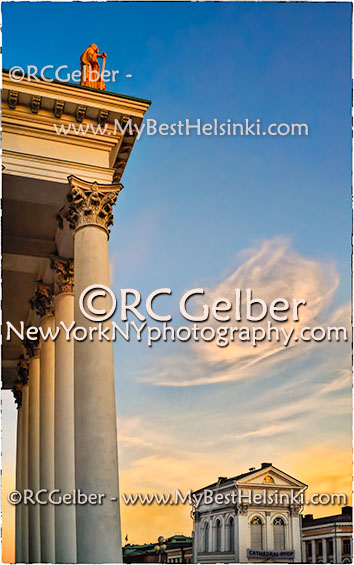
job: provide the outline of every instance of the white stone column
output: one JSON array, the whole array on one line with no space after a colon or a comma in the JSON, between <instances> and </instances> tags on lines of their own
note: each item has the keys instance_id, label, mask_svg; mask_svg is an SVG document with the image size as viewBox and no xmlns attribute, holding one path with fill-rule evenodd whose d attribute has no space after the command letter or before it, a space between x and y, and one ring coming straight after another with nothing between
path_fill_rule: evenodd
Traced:
<instances>
[{"instance_id":1,"label":"white stone column","mask_svg":"<svg viewBox=\"0 0 354 565\"><path fill-rule=\"evenodd\" d=\"M339 534L337 532L336 541L336 549L335 562L337 563L341 563L342 561L342 540L341 536L337 535Z\"/></svg>"},{"instance_id":2,"label":"white stone column","mask_svg":"<svg viewBox=\"0 0 354 565\"><path fill-rule=\"evenodd\" d=\"M322 538L322 551L323 563L327 563L327 540L326 538Z\"/></svg>"},{"instance_id":3,"label":"white stone column","mask_svg":"<svg viewBox=\"0 0 354 565\"><path fill-rule=\"evenodd\" d=\"M23 494L24 488L28 488L28 452L27 455L27 482L24 486L22 482L23 464L23 450L25 446L23 437L24 431L24 418L27 422L27 436L28 434L28 397L25 401L23 408L22 403L24 394L28 394L28 386L27 392L23 393L23 388L28 384L29 364L22 355L17 365L17 377L12 390L17 408L17 428L16 451L16 490ZM23 539L22 524L24 509L23 503L19 503L15 509L15 562L19 563L23 561L22 556ZM26 544L26 549L24 557L28 558L28 518L27 519L25 535L27 539ZM27 517L28 517L28 508L27 510Z\"/></svg>"},{"instance_id":4,"label":"white stone column","mask_svg":"<svg viewBox=\"0 0 354 565\"><path fill-rule=\"evenodd\" d=\"M220 546L221 552L227 551L226 550L226 520L225 522L226 515L224 514L221 518L221 533L220 531L221 539L221 548Z\"/></svg>"},{"instance_id":5,"label":"white stone column","mask_svg":"<svg viewBox=\"0 0 354 565\"><path fill-rule=\"evenodd\" d=\"M75 454L74 431L74 345L73 340L67 341L65 333L61 332L55 342L55 488L60 489L61 494L70 493L75 489ZM73 267L73 260L52 256L52 267L54 271L55 319L57 327L62 321L68 329L74 320ZM61 504L55 507L55 555L57 563L76 563L76 513L74 505Z\"/></svg>"},{"instance_id":6,"label":"white stone column","mask_svg":"<svg viewBox=\"0 0 354 565\"><path fill-rule=\"evenodd\" d=\"M97 493L106 494L102 505L76 506L77 534L77 559L79 563L122 563L121 535L119 501L116 412L114 378L113 351L112 343L105 340L99 341L96 333L93 340L74 341L74 380L75 424L75 462L76 488L88 494ZM74 254L75 289L75 305L74 309L76 325L87 328L99 325L83 316L79 307L79 299L82 292L90 285L110 285L108 246L108 228L112 221L112 207L122 186L118 185L107 186L88 183L70 176L71 191L68 196L69 206L64 215L71 227L75 229ZM95 298L94 308L110 311L110 298Z\"/></svg>"},{"instance_id":7,"label":"white stone column","mask_svg":"<svg viewBox=\"0 0 354 565\"><path fill-rule=\"evenodd\" d=\"M54 397L55 375L55 342L49 337L45 339L41 336L40 343L40 489L45 489L49 492L54 490ZM55 563L55 541L54 504L48 503L40 506L40 524L41 558L42 563ZM31 305L41 317L41 327L43 335L49 335L50 330L54 334L55 323L53 311L53 290L51 285L39 282L34 296L31 300ZM43 501L48 500L48 495L40 495Z\"/></svg>"},{"instance_id":8,"label":"white stone column","mask_svg":"<svg viewBox=\"0 0 354 565\"><path fill-rule=\"evenodd\" d=\"M240 563L240 556L239 558L240 553L239 548L239 518L237 510L235 513L234 534L235 557L234 562L238 563L239 561Z\"/></svg>"},{"instance_id":9,"label":"white stone column","mask_svg":"<svg viewBox=\"0 0 354 565\"><path fill-rule=\"evenodd\" d=\"M289 518L290 523L291 535L292 540L291 541L292 546L289 548L295 550L294 563L301 563L301 530L299 508L292 508Z\"/></svg>"},{"instance_id":10,"label":"white stone column","mask_svg":"<svg viewBox=\"0 0 354 565\"><path fill-rule=\"evenodd\" d=\"M40 432L39 428L40 406L40 368L39 347L32 350L29 369L29 405L28 428L28 487L34 492L38 492L40 487ZM40 509L38 504L34 505L30 504L28 508L29 551L29 563L41 563L40 548Z\"/></svg>"},{"instance_id":11,"label":"white stone column","mask_svg":"<svg viewBox=\"0 0 354 565\"><path fill-rule=\"evenodd\" d=\"M29 385L24 385L22 391L22 432L21 465L22 463L21 481L22 489L28 488L29 483L28 466L29 446L28 442L29 420ZM22 504L21 521L22 548L21 553L21 558L24 563L29 563L29 532L28 509L27 505Z\"/></svg>"},{"instance_id":12,"label":"white stone column","mask_svg":"<svg viewBox=\"0 0 354 565\"><path fill-rule=\"evenodd\" d=\"M54 402L55 348L54 343L50 338L47 341L41 340L40 386L40 487L50 491L54 489ZM50 504L40 506L41 526L41 559L43 563L55 563L55 538L54 515L54 506ZM54 331L54 316L48 313L41 321L41 326L45 332L52 328Z\"/></svg>"},{"instance_id":13,"label":"white stone column","mask_svg":"<svg viewBox=\"0 0 354 565\"><path fill-rule=\"evenodd\" d=\"M16 488L19 492L23 491L21 478L22 468L22 408L21 403L18 407L17 416L17 428L16 451ZM23 507L20 503L15 509L16 514L15 521L15 563L22 563L22 543L21 516Z\"/></svg>"},{"instance_id":14,"label":"white stone column","mask_svg":"<svg viewBox=\"0 0 354 565\"><path fill-rule=\"evenodd\" d=\"M249 529L250 529L248 512L246 507L239 503L238 508L238 555L240 563L248 563L247 553L247 549L251 548L250 541L250 534Z\"/></svg>"},{"instance_id":15,"label":"white stone column","mask_svg":"<svg viewBox=\"0 0 354 565\"><path fill-rule=\"evenodd\" d=\"M194 508L194 525L193 546L193 563L197 565L198 559L198 549L200 546L200 519L198 511L197 512Z\"/></svg>"},{"instance_id":16,"label":"white stone column","mask_svg":"<svg viewBox=\"0 0 354 565\"><path fill-rule=\"evenodd\" d=\"M315 540L311 540L311 547L312 559L312 563L316 563L317 562L316 557L316 542Z\"/></svg>"},{"instance_id":17,"label":"white stone column","mask_svg":"<svg viewBox=\"0 0 354 565\"><path fill-rule=\"evenodd\" d=\"M214 523L212 519L210 522L210 527L209 546L209 552L212 553L216 552L216 528L215 521Z\"/></svg>"},{"instance_id":18,"label":"white stone column","mask_svg":"<svg viewBox=\"0 0 354 565\"><path fill-rule=\"evenodd\" d=\"M266 544L265 549L272 550L273 550L274 546L274 540L273 529L271 521L271 513L268 511L266 511L265 536Z\"/></svg>"}]
</instances>

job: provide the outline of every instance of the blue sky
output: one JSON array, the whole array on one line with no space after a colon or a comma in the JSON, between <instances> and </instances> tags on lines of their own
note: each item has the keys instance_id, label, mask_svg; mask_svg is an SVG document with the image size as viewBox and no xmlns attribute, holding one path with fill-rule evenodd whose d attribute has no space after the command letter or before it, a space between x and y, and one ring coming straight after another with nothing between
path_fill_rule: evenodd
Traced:
<instances>
[{"instance_id":1,"label":"blue sky","mask_svg":"<svg viewBox=\"0 0 354 565\"><path fill-rule=\"evenodd\" d=\"M114 290L135 287L145 296L156 288L171 287L177 300L184 290L195 287L220 288L245 260L237 256L246 249L263 249L265 242L272 241L271 250L260 255L267 266L272 253L283 249L271 282L291 272L283 267L290 256L294 271L309 278L308 291L317 284L324 293L337 276L338 286L318 316L323 319L350 301L351 205L351 94L350 51L351 3L204 3L18 2L3 4L4 67L53 64L67 64L71 70L79 68L79 56L92 41L108 54L106 69L120 69L121 75L109 90L153 100L146 117L168 122L187 118L249 120L309 123L309 137L144 137L137 142L123 177L125 188L119 197L110 244ZM274 453L280 463L296 466L289 450L289 437L296 450L322 446L325 459L331 441L346 449L350 442L348 407L349 381L335 374L336 356L328 345L279 362L275 366L256 369L257 374L217 384L179 387L167 386L153 373L215 371L215 360L186 346L162 345L149 349L140 343L120 343L116 348L117 398L123 438L121 468L132 475L150 457L155 457L157 468L164 468L158 443L168 451L169 440L183 459L197 452L210 470L202 475L209 481L217 470L220 475L236 473ZM242 430L231 439L225 433L225 470L209 460L211 443L224 436L224 430ZM242 440L254 431L248 415L254 410L267 424L270 434L248 436L251 454ZM279 414L289 399L300 404L288 410L286 428ZM321 416L306 403L306 396L324 408ZM263 402L257 402L254 396L265 395L267 409L274 408L276 416L268 415ZM133 443L142 427L149 437ZM243 417L241 423L234 413L241 402ZM344 357L343 372L350 368L347 348ZM324 385L330 387L330 399L321 396ZM203 418L207 410L211 425L205 430ZM150 382L141 381L141 371L149 372ZM276 402L280 386L285 386L282 399ZM338 408L329 414L326 409L335 402ZM191 477L192 487L202 486L195 477ZM311 436L304 437L304 426L312 430ZM244 280L252 276L245 268Z\"/></svg>"},{"instance_id":2,"label":"blue sky","mask_svg":"<svg viewBox=\"0 0 354 565\"><path fill-rule=\"evenodd\" d=\"M168 269L174 287L200 277L208 279L225 268L233 253L248 246L252 239L271 237L275 234L290 234L298 251L320 257L335 257L343 269L348 269L347 255L349 242L346 237L350 223L349 193L346 189L350 180L350 29L351 4L201 3L31 3L4 3L4 66L21 65L68 64L70 69L79 68L79 55L93 39L108 55L106 68L119 69L123 77L111 85L111 90L152 99L148 116L165 122L187 117L208 120L213 118L260 119L264 122L309 122L310 134L307 138L248 138L146 137L137 144L124 176L125 191L121 194L117 219L127 239L127 226L146 220L164 236L164 245L154 246L151 259L155 267L139 273L139 284L155 286ZM63 24L73 31L62 34ZM179 256L183 256L184 269L180 269ZM133 73L133 79L124 78L126 73Z\"/></svg>"}]
</instances>

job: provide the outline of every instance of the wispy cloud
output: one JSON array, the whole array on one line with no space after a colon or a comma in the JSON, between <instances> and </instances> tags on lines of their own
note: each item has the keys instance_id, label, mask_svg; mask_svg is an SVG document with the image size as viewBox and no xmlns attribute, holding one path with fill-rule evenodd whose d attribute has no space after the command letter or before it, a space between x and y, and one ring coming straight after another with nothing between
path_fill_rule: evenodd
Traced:
<instances>
[{"instance_id":1,"label":"wispy cloud","mask_svg":"<svg viewBox=\"0 0 354 565\"><path fill-rule=\"evenodd\" d=\"M240 253L237 259L238 264L226 278L212 287L205 289L203 300L207 297L209 305L216 299L226 298L233 302L235 288L252 289L254 297L269 303L276 298L285 298L292 304L293 299L306 299L306 306L301 308L299 322L288 321L277 324L288 330L294 325L297 336L301 329L307 326L314 327L320 325L336 325L347 326L350 319L348 307L341 307L331 314L329 311L339 280L333 263L325 263L304 257L292 250L288 239L279 237L262 242L256 247ZM265 340L254 348L251 343L236 341L225 347L219 347L213 342L208 343L201 341L191 344L181 344L178 355L160 360L153 368L139 373L140 380L156 385L169 386L197 386L250 379L265 378L281 368L285 369L290 363L300 356L304 358L325 345L330 346L334 355L340 351L342 344L333 344L313 342L293 342L286 348L278 342ZM205 324L209 326L232 325L243 325L252 326L249 322L236 324L232 322L223 323L209 320ZM271 320L274 326L277 325L268 315L264 320L253 325L264 326ZM245 321L245 308L241 312Z\"/></svg>"}]
</instances>

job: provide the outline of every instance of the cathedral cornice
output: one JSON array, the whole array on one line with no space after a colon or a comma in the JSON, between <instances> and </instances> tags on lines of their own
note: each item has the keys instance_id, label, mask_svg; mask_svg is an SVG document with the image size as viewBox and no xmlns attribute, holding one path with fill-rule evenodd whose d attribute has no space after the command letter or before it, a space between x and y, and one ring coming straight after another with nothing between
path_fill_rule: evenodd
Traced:
<instances>
[{"instance_id":1,"label":"cathedral cornice","mask_svg":"<svg viewBox=\"0 0 354 565\"><path fill-rule=\"evenodd\" d=\"M145 113L150 105L149 101L115 93L62 82L28 81L26 77L18 82L10 79L8 71L4 70L2 95L3 107L3 131L11 133L14 127L18 133L21 129L24 135L64 143L70 142L76 145L100 147L110 155L106 167L113 171L114 182L119 182L123 173L131 151L136 139L136 133L133 129L133 135L127 130L124 134L119 131L115 131L114 124L117 119L123 128L127 120L131 120L132 125L140 126ZM65 135L58 135L54 128L54 123L56 126L74 124L75 126L89 124L106 128L104 134L95 134L89 131L84 134L69 133Z\"/></svg>"}]
</instances>

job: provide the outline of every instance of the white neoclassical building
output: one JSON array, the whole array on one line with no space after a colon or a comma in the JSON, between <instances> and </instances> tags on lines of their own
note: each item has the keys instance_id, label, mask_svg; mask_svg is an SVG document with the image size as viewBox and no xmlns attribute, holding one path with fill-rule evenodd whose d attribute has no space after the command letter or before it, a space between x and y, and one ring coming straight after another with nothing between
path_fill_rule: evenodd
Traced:
<instances>
[{"instance_id":1,"label":"white neoclassical building","mask_svg":"<svg viewBox=\"0 0 354 565\"><path fill-rule=\"evenodd\" d=\"M306 485L269 463L263 463L259 469L252 468L247 472L231 478L220 477L216 483L195 491L195 505L193 513L194 526L193 563L229 563L270 562L301 563L301 545L300 516L301 506L298 495L306 489Z\"/></svg>"},{"instance_id":2,"label":"white neoclassical building","mask_svg":"<svg viewBox=\"0 0 354 565\"><path fill-rule=\"evenodd\" d=\"M13 82L4 70L2 96L3 217L3 331L7 321L18 329L21 325L41 327L45 333L63 321L68 326L74 320L78 326L91 327L96 323L83 317L79 308L79 295L90 285L110 285L108 247L109 229L113 222L113 206L122 187L120 181L135 141L134 131L114 131L115 119L123 126L129 121L139 127L149 106L149 101L66 83L35 81ZM17 490L59 489L64 494L79 489L88 494L106 494L102 504L18 505L16 509L16 562L85 563L120 562L122 558L120 524L116 415L112 341L67 341L63 333L55 340L22 339L12 332L9 341L3 333L2 371L4 388L13 389L18 408L16 482ZM79 124L107 126L102 134L76 132ZM65 135L57 135L54 125L77 126ZM105 298L97 298L94 305L98 310L108 306Z\"/></svg>"}]
</instances>

